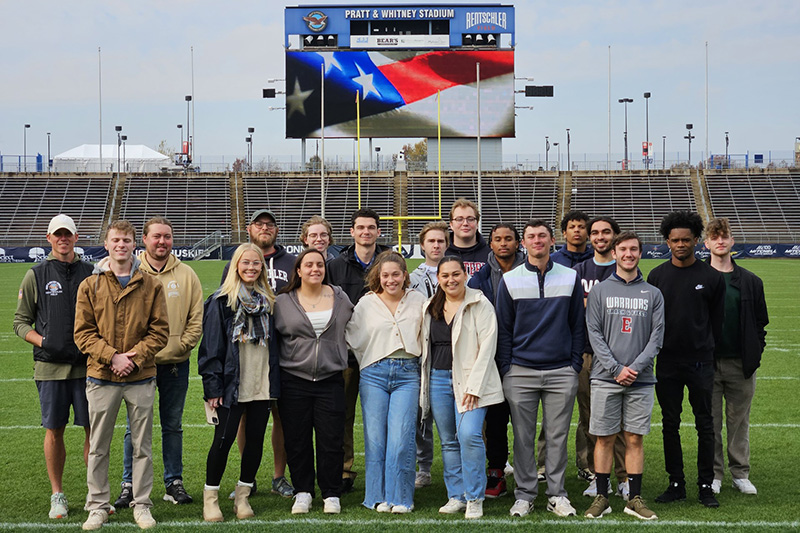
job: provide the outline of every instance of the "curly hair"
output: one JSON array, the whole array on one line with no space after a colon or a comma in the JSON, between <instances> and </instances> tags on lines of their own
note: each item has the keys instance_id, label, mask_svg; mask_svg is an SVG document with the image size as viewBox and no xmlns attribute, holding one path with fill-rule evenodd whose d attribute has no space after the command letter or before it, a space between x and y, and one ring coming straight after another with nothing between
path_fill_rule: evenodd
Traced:
<instances>
[{"instance_id":1,"label":"curly hair","mask_svg":"<svg viewBox=\"0 0 800 533\"><path fill-rule=\"evenodd\" d=\"M666 215L662 220L660 226L660 232L664 239L667 241L672 230L676 228L684 228L689 229L695 238L700 238L703 232L704 226L702 219L698 213L690 211L675 211Z\"/></svg>"},{"instance_id":2,"label":"curly hair","mask_svg":"<svg viewBox=\"0 0 800 533\"><path fill-rule=\"evenodd\" d=\"M560 224L562 233L566 232L567 227L569 222L575 220L583 221L587 226L588 230L589 216L585 212L576 210L571 210L564 215L562 219Z\"/></svg>"}]
</instances>

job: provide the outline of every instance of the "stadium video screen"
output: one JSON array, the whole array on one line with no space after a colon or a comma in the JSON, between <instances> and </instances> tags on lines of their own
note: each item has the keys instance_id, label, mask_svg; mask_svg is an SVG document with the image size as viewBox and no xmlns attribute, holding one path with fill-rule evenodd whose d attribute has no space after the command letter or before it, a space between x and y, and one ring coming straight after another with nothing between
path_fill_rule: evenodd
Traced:
<instances>
[{"instance_id":1,"label":"stadium video screen","mask_svg":"<svg viewBox=\"0 0 800 533\"><path fill-rule=\"evenodd\" d=\"M356 92L360 94L361 137L437 137L437 90L441 96L441 133L443 137L475 137L477 133L476 63L480 63L481 136L486 137L511 137L515 136L514 109L514 51L468 51L443 50L439 51L290 51L286 53L286 138L320 138L321 75L324 70L325 90L325 137L352 138L357 136Z\"/></svg>"}]
</instances>

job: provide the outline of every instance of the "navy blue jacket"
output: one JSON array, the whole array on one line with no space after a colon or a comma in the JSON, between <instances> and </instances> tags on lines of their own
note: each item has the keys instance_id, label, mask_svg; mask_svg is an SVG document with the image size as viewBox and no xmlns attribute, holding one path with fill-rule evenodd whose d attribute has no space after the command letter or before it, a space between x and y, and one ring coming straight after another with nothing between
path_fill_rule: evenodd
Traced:
<instances>
[{"instance_id":1,"label":"navy blue jacket","mask_svg":"<svg viewBox=\"0 0 800 533\"><path fill-rule=\"evenodd\" d=\"M203 379L204 399L223 397L222 405L229 407L238 404L239 372L239 351L237 343L231 342L234 314L233 310L227 305L227 297L219 295L218 290L208 298L204 304L203 329L203 336L198 353L198 370ZM275 332L273 315L269 315L269 387L269 398L278 398L280 394L279 345Z\"/></svg>"},{"instance_id":2,"label":"navy blue jacket","mask_svg":"<svg viewBox=\"0 0 800 533\"><path fill-rule=\"evenodd\" d=\"M574 268L578 264L593 257L594 253L592 247L588 245L584 252L576 252L568 251L566 244L562 248L551 254L550 258L554 262L570 268Z\"/></svg>"},{"instance_id":3,"label":"navy blue jacket","mask_svg":"<svg viewBox=\"0 0 800 533\"><path fill-rule=\"evenodd\" d=\"M496 298L496 288L493 282L493 271L495 274L495 279L498 279L497 284L499 287L499 280L502 279L502 271L495 257L494 253L490 253L487 259L487 263L476 273L470 278L467 284L469 287L481 290L488 300L494 305ZM521 251L517 251L512 269L522 264L525 260L525 254Z\"/></svg>"}]
</instances>

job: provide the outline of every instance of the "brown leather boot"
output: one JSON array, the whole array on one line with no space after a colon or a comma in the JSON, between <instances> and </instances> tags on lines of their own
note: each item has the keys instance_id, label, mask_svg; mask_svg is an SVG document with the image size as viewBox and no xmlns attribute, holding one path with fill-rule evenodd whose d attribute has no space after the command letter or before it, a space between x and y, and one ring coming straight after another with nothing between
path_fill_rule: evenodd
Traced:
<instances>
[{"instance_id":1,"label":"brown leather boot","mask_svg":"<svg viewBox=\"0 0 800 533\"><path fill-rule=\"evenodd\" d=\"M223 515L220 509L218 500L219 490L203 490L203 517L204 521L213 522L223 522Z\"/></svg>"},{"instance_id":2,"label":"brown leather boot","mask_svg":"<svg viewBox=\"0 0 800 533\"><path fill-rule=\"evenodd\" d=\"M233 509L238 519L244 519L251 518L255 515L249 503L249 498L252 487L237 485L235 489L235 495Z\"/></svg>"}]
</instances>

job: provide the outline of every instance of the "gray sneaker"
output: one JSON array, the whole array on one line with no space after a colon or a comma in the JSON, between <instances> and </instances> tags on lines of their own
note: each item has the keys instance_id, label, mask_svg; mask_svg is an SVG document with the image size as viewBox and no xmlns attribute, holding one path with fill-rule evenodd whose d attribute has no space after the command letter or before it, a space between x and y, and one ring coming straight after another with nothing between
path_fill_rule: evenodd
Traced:
<instances>
[{"instance_id":1,"label":"gray sneaker","mask_svg":"<svg viewBox=\"0 0 800 533\"><path fill-rule=\"evenodd\" d=\"M68 517L68 503L64 493L58 492L51 495L51 506L49 514L49 519L60 519Z\"/></svg>"},{"instance_id":2,"label":"gray sneaker","mask_svg":"<svg viewBox=\"0 0 800 533\"><path fill-rule=\"evenodd\" d=\"M281 476L272 480L272 488L271 492L274 494L277 494L285 498L290 498L294 495L295 491L293 487L286 478L285 476Z\"/></svg>"}]
</instances>

